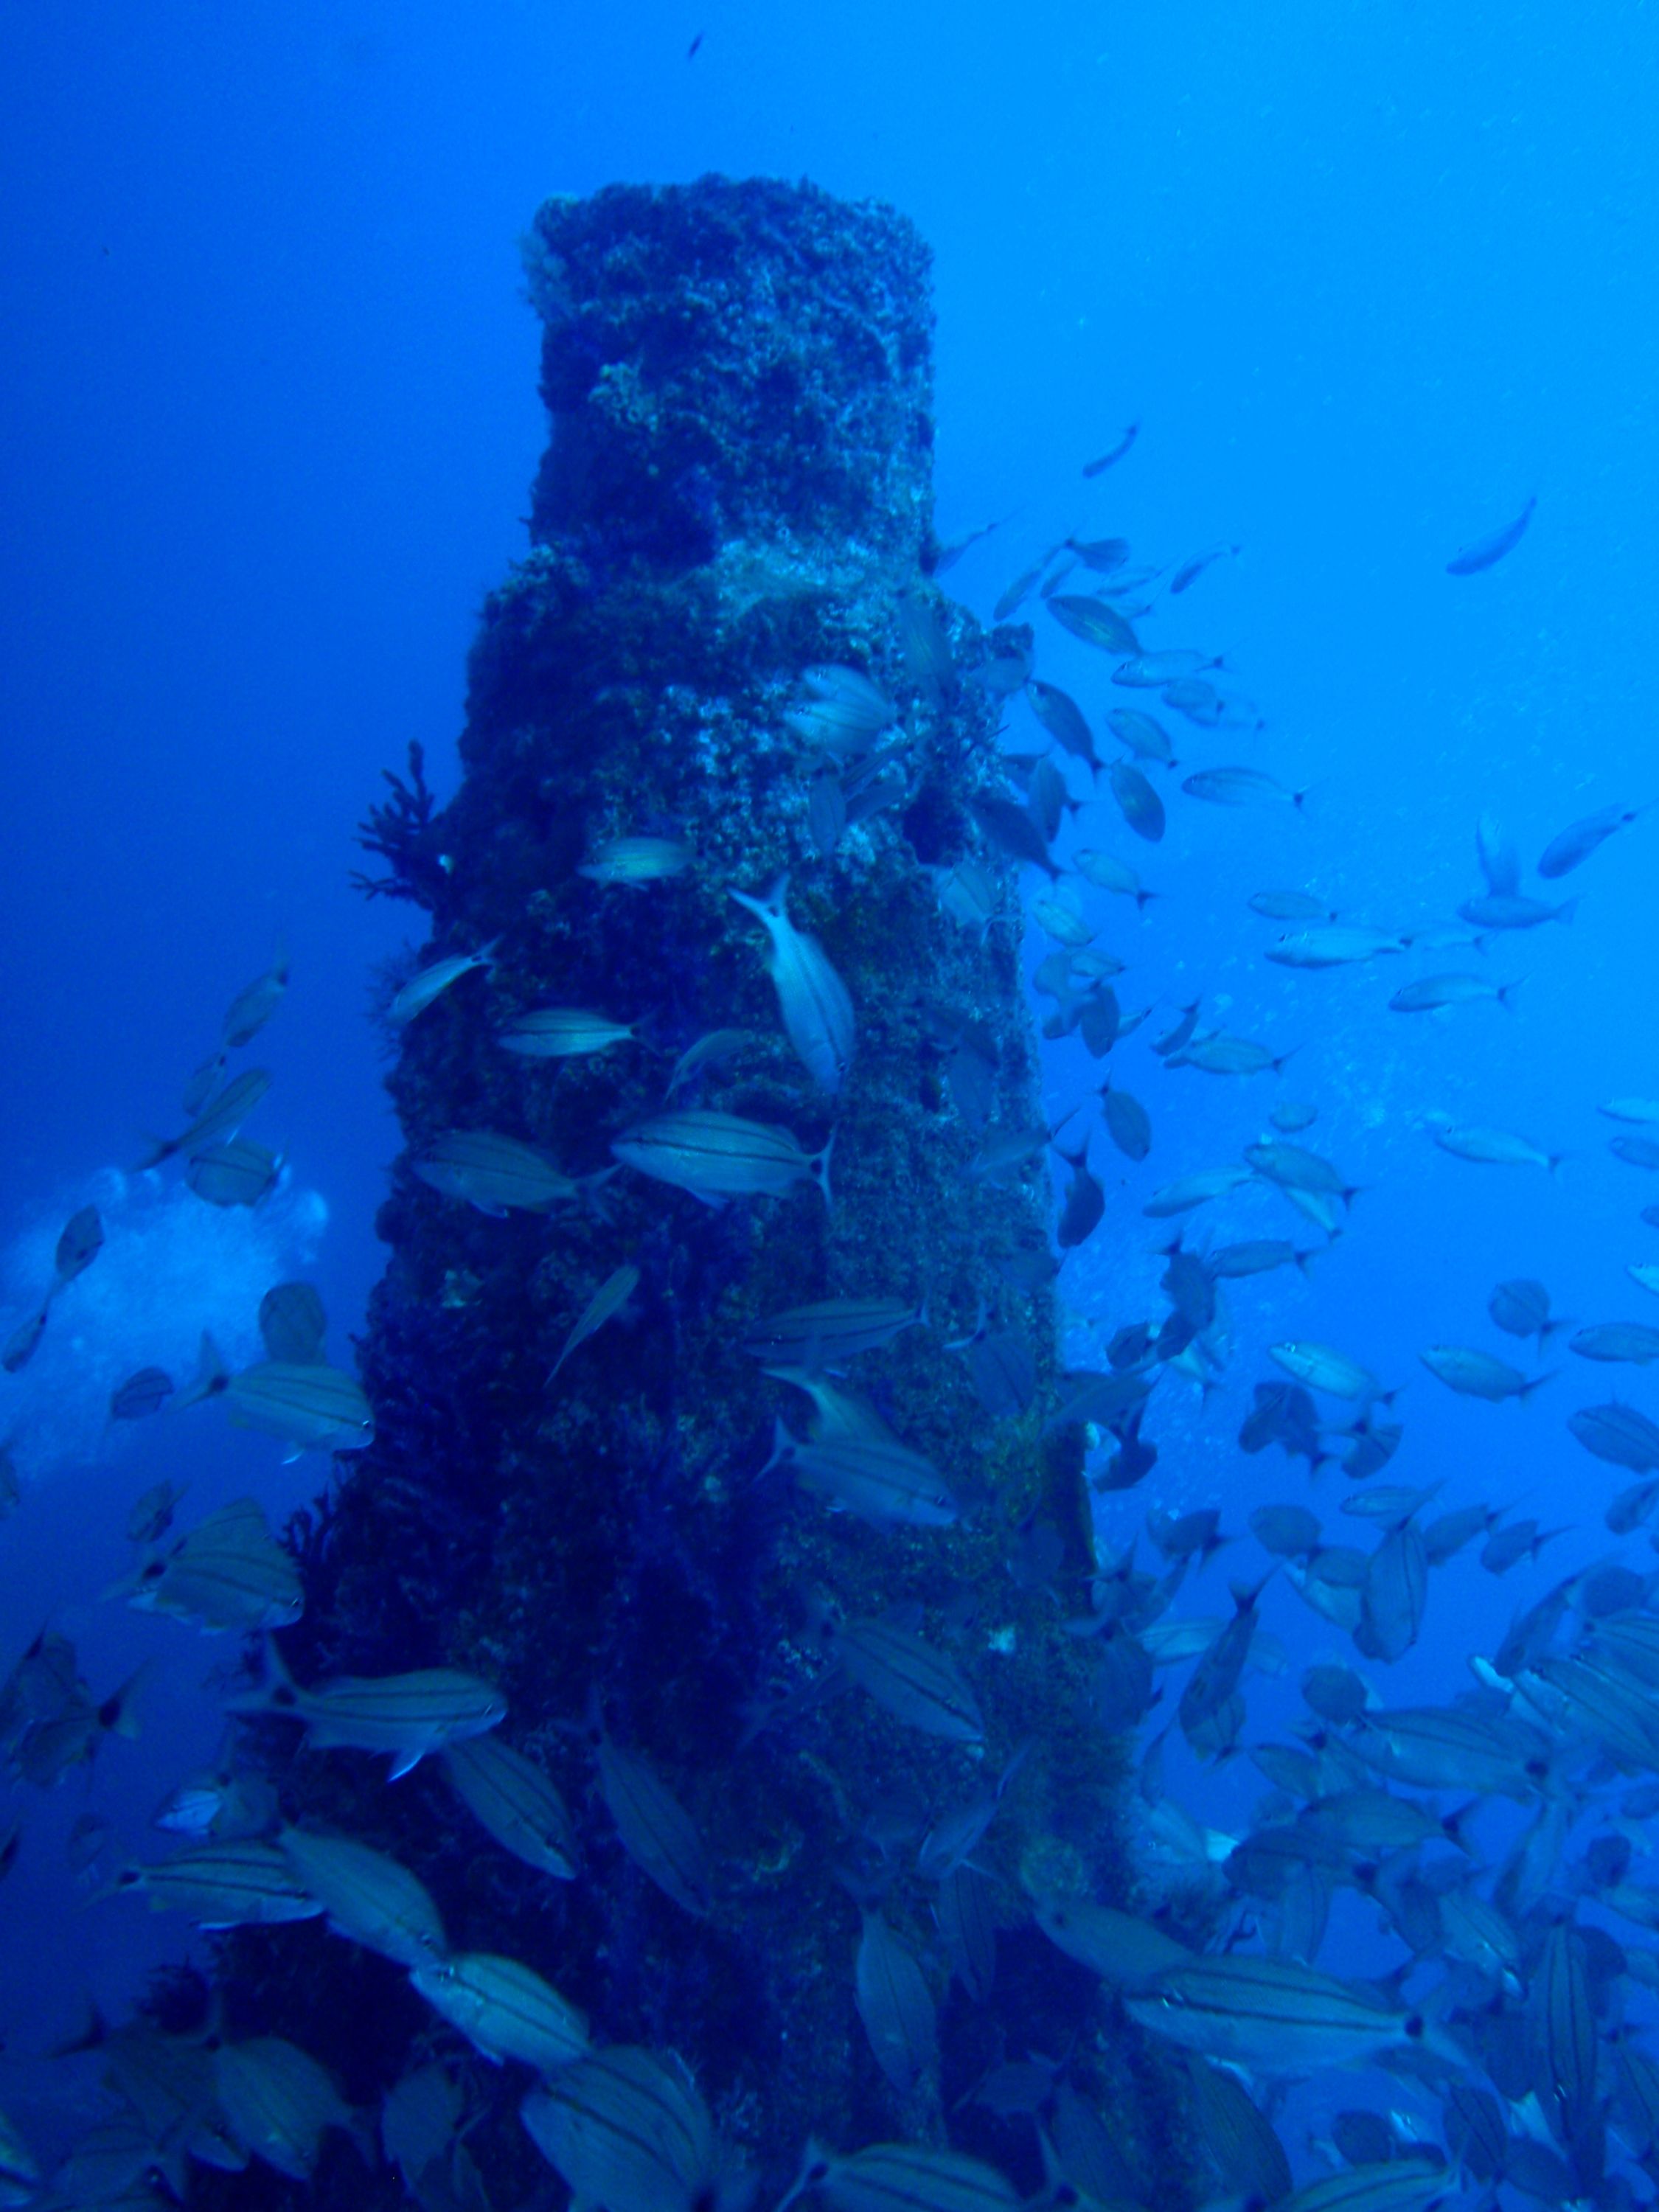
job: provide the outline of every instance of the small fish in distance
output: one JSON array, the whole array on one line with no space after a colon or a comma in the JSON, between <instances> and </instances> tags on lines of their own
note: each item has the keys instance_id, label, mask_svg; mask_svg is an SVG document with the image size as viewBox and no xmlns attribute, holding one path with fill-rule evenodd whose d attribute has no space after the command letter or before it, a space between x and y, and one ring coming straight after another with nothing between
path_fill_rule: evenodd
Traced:
<instances>
[{"instance_id":1,"label":"small fish in distance","mask_svg":"<svg viewBox=\"0 0 1659 2212\"><path fill-rule=\"evenodd\" d=\"M1503 527L1475 540L1461 549L1446 566L1446 574L1456 576L1472 575L1489 568L1514 549L1526 531L1536 504L1535 496L1528 498L1517 518Z\"/></svg>"}]
</instances>

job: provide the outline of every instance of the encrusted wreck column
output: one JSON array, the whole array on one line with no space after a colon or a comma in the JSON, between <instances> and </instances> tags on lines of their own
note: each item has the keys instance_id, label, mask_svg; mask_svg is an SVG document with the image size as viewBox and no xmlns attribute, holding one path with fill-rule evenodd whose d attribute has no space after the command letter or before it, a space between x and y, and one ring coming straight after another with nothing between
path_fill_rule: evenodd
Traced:
<instances>
[{"instance_id":1,"label":"encrusted wreck column","mask_svg":"<svg viewBox=\"0 0 1659 2212\"><path fill-rule=\"evenodd\" d=\"M1028 2187L1038 2179L1031 2129L957 2102L1001 2058L1066 2050L1097 1988L1030 1924L1032 1888L1113 1895L1117 1751L1091 1715L1092 1646L1066 1633L1091 1562L1078 1431L1048 1431L1055 1365L1047 1168L1040 1150L999 1176L974 1165L985 1137L1038 1121L1034 1036L1019 983L1013 872L975 827L975 798L994 788L995 702L970 676L988 651L975 623L933 587L927 252L896 214L779 183L710 180L548 203L528 245L553 437L536 487L531 553L487 605L472 660L460 793L443 812L379 817L398 884L432 915L422 963L495 944L494 970L462 980L402 1030L391 1083L407 1143L380 1221L392 1255L362 1356L379 1430L308 1544L307 1619L284 1644L299 1680L446 1663L490 1676L510 1704L501 1736L549 1771L576 1811L583 1864L562 1883L499 1850L428 1763L393 1787L364 1755L305 1750L270 1727L289 1811L392 1851L433 1889L453 1945L521 1959L587 2013L594 2041L678 2053L738 2156L785 2181L810 2130L837 2148L907 2136L977 2150ZM356 2098L386 2090L434 2021L398 1970L312 1927L238 1939L255 2012L339 2068ZM828 1183L715 1204L619 1161L612 1145L661 1113L676 1056L718 1030L737 1030L676 1091L673 1107L741 1117L829 1152ZM759 897L787 871L789 921L814 938L850 994L856 1025L848 1073L791 1047L758 921L732 896ZM428 1186L418 1165L455 1130L495 1132L538 1146L579 1188L561 1202L491 1215ZM780 1416L804 1445L860 1420L932 1462L939 1510L885 1514L807 1460L765 1470ZM924 1322L846 1362L749 1348L769 1316L853 1297L925 1306ZM700 1835L709 1875L665 1869L618 1829L616 1778L596 1779L599 1733L670 1790ZM528 2075L475 2067L469 2147L496 2205L521 2201L546 2172L517 2117ZM884 1621L923 1639L973 1700L954 1729L885 1680L847 1626ZM874 1959L854 1980L863 1910L917 1962L939 2025L883 2022ZM503 1048L510 1024L546 1006L601 1013L636 1034L558 1058ZM1080 2046L1073 2074L1132 2143L1121 2054ZM893 727L832 743L845 678L853 670L893 703ZM556 1361L593 1294L624 1266L639 1274L625 1308ZM966 861L995 907L984 930L944 910L942 873ZM956 1815L983 1826L961 1896L941 1897ZM617 840L665 840L667 871L638 882ZM951 1355L984 1314L1004 1370ZM993 1979L963 1911L1000 1924ZM819 1404L768 1365L819 1370Z\"/></svg>"}]
</instances>

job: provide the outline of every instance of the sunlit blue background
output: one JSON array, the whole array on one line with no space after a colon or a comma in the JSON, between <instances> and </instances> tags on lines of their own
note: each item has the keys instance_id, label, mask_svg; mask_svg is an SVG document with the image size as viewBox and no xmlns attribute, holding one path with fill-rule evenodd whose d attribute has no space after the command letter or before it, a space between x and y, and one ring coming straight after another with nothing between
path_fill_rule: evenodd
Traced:
<instances>
[{"instance_id":1,"label":"sunlit blue background","mask_svg":"<svg viewBox=\"0 0 1659 2212\"><path fill-rule=\"evenodd\" d=\"M182 1364L203 1325L247 1344L259 1291L313 1250L341 1358L380 1261L371 1224L395 1139L364 1010L371 972L419 919L349 891L353 825L414 738L451 789L465 652L481 596L517 554L543 428L515 243L541 197L608 183L767 171L896 204L935 249L940 534L1001 521L949 579L979 613L1056 536L1121 532L1160 565L1225 540L1244 550L1144 625L1149 641L1220 651L1269 726L1257 740L1184 730L1183 769L1245 757L1311 791L1304 816L1214 811L1175 796L1164 846L1139 848L1104 808L1080 832L1134 860L1162 897L1144 921L1102 899L1127 1006L1157 1006L1113 1071L1152 1111L1153 1158L1131 1171L1094 1135L1109 1218L1063 1279L1072 1305L1114 1323L1158 1310L1145 1192L1255 1137L1276 1088L1159 1069L1144 1043L1195 992L1226 1025L1300 1050L1279 1088L1322 1106L1313 1140L1364 1187L1349 1236L1315 1273L1237 1286L1234 1365L1208 1409L1167 1382L1147 1423L1164 1454L1152 1482L1104 1516L1121 1542L1150 1504L1222 1503L1231 1529L1261 1498L1306 1494L1302 1470L1232 1447L1267 1341L1325 1337L1407 1388L1399 1477L1516 1504L1572 1533L1500 1586L1467 1558L1437 1579L1424 1647L1387 1677L1389 1695L1451 1695L1518 1601L1606 1545L1599 1510L1620 1480L1565 1436L1565 1414L1611 1394L1609 1370L1578 1363L1524 1408L1452 1400L1415 1357L1440 1340L1520 1353L1484 1316L1496 1279L1537 1273L1578 1318L1648 1317L1623 1265L1659 1253L1635 1217L1659 1183L1607 1158L1598 1099L1659 1090L1653 972L1659 857L1652 824L1624 833L1572 879L1579 917L1491 951L1516 1002L1411 1019L1385 1011L1403 975L1464 963L1432 956L1312 976L1263 966L1251 890L1308 884L1357 919L1392 926L1447 915L1474 890L1474 823L1496 810L1531 861L1556 830L1596 805L1659 798L1649 647L1655 592L1656 17L1642 6L1443 8L1390 0L1144 5L531 3L0 4L0 600L5 1134L0 1184L0 1322L21 1314L68 1212L100 1195L112 1247L63 1300L37 1364L0 1391L28 1492L0 1536L0 1668L46 1619L74 1635L98 1690L155 1651L145 1734L26 1812L22 1861L0 1893L0 2032L32 2051L184 1938L124 1901L70 1918L60 1834L90 1802L146 1851L149 1809L216 1731L201 1684L221 1648L94 1600L125 1566L130 1503L162 1474L190 1482L189 1514L253 1487L280 1513L319 1480L203 1413L109 1436L100 1417L111 1384L153 1357ZM252 1129L291 1158L279 1212L252 1226L107 1177L131 1166L283 929L294 957L290 997L253 1053L277 1079ZM1437 1153L1418 1124L1428 1109L1520 1130L1570 1157L1558 1176L1472 1168ZM1039 667L1103 720L1109 666L1039 614ZM1463 581L1444 562L1537 494L1533 528L1509 561ZM1298 1657L1340 1650L1281 1581L1263 1607ZM1213 1233L1302 1233L1279 1200L1255 1192ZM1226 1611L1225 1580L1264 1564L1248 1537L1211 1567L1193 1605ZM1257 1785L1243 1767L1191 1788L1218 1817L1241 1818ZM1099 1073L1061 1053L1048 1086L1056 1111ZM1133 455L1092 483L1079 471L1138 418ZM1341 1476L1313 1499L1334 1521Z\"/></svg>"}]
</instances>

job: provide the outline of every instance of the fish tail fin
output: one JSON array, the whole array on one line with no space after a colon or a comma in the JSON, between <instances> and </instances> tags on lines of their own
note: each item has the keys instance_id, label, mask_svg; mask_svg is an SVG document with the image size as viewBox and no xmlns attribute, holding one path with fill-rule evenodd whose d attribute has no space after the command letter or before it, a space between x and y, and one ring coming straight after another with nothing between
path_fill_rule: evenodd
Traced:
<instances>
[{"instance_id":1,"label":"fish tail fin","mask_svg":"<svg viewBox=\"0 0 1659 2212\"><path fill-rule=\"evenodd\" d=\"M781 1466L787 1465L797 1447L795 1439L781 1416L775 1416L772 1449L768 1460L754 1479L757 1484Z\"/></svg>"},{"instance_id":2,"label":"fish tail fin","mask_svg":"<svg viewBox=\"0 0 1659 2212\"><path fill-rule=\"evenodd\" d=\"M96 1709L99 1725L106 1734L116 1734L129 1741L136 1740L140 1733L136 1705L138 1688L149 1678L156 1662L148 1658Z\"/></svg>"},{"instance_id":3,"label":"fish tail fin","mask_svg":"<svg viewBox=\"0 0 1659 2212\"><path fill-rule=\"evenodd\" d=\"M223 1392L232 1378L209 1332L204 1331L201 1335L198 1374L173 1397L170 1410L177 1411Z\"/></svg>"},{"instance_id":4,"label":"fish tail fin","mask_svg":"<svg viewBox=\"0 0 1659 2212\"><path fill-rule=\"evenodd\" d=\"M1322 1256L1322 1250L1328 1248L1310 1248L1302 1250L1293 1250L1292 1255L1293 1262L1304 1279L1311 1275L1313 1261Z\"/></svg>"},{"instance_id":5,"label":"fish tail fin","mask_svg":"<svg viewBox=\"0 0 1659 2212\"><path fill-rule=\"evenodd\" d=\"M1511 994L1529 978L1523 976L1513 979L1509 983L1498 987L1496 995L1498 1001L1506 1010L1510 1009Z\"/></svg>"},{"instance_id":6,"label":"fish tail fin","mask_svg":"<svg viewBox=\"0 0 1659 2212\"><path fill-rule=\"evenodd\" d=\"M1547 1170L1551 1175L1554 1176L1561 1165L1571 1156L1566 1152L1546 1154Z\"/></svg>"},{"instance_id":7,"label":"fish tail fin","mask_svg":"<svg viewBox=\"0 0 1659 2212\"><path fill-rule=\"evenodd\" d=\"M1458 1849L1468 1853L1471 1848L1464 1830L1486 1801L1476 1797L1443 1818L1440 1825L1448 1839Z\"/></svg>"},{"instance_id":8,"label":"fish tail fin","mask_svg":"<svg viewBox=\"0 0 1659 2212\"><path fill-rule=\"evenodd\" d=\"M1571 925L1581 902L1580 896L1575 896L1565 901L1555 909L1554 919L1565 925Z\"/></svg>"},{"instance_id":9,"label":"fish tail fin","mask_svg":"<svg viewBox=\"0 0 1659 2212\"><path fill-rule=\"evenodd\" d=\"M807 1163L811 1178L820 1190L828 1214L833 1214L833 1201L830 1172L831 1157L836 1141L836 1129L832 1127L830 1136L819 1152L811 1156Z\"/></svg>"},{"instance_id":10,"label":"fish tail fin","mask_svg":"<svg viewBox=\"0 0 1659 2212\"><path fill-rule=\"evenodd\" d=\"M262 1638L264 1668L261 1683L224 1701L222 1710L230 1714L258 1715L268 1712L294 1712L300 1694L273 1636L268 1632Z\"/></svg>"},{"instance_id":11,"label":"fish tail fin","mask_svg":"<svg viewBox=\"0 0 1659 2212\"><path fill-rule=\"evenodd\" d=\"M146 1132L140 1132L147 1148L144 1157L137 1164L136 1172L146 1172L158 1166L177 1152L179 1147L178 1139L161 1139Z\"/></svg>"},{"instance_id":12,"label":"fish tail fin","mask_svg":"<svg viewBox=\"0 0 1659 2212\"><path fill-rule=\"evenodd\" d=\"M1550 1370L1524 1382L1516 1395L1522 1403L1535 1391L1550 1381L1556 1379L1561 1370Z\"/></svg>"}]
</instances>

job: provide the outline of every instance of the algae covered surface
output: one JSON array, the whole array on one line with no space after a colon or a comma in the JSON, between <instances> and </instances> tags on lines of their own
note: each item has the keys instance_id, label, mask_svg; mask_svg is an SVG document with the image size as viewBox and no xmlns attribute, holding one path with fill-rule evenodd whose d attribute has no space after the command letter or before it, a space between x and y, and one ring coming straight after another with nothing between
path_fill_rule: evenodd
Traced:
<instances>
[{"instance_id":1,"label":"algae covered surface","mask_svg":"<svg viewBox=\"0 0 1659 2212\"><path fill-rule=\"evenodd\" d=\"M375 817L393 889L430 916L418 963L494 945L494 963L400 1030L389 1081L405 1142L379 1224L390 1253L360 1357L377 1431L304 1536L307 1615L283 1647L299 1680L447 1664L488 1676L508 1699L501 1738L546 1770L575 1812L581 1865L562 1882L499 1850L427 1763L392 1788L362 1754L311 1749L283 1722L258 1732L288 1813L392 1852L433 1891L452 1947L522 1960L582 2009L594 2042L676 2053L706 2098L733 2164L781 2188L808 2139L952 2142L1035 2188L1042 2176L1030 2122L963 2101L990 2068L1033 2051L1071 2057L1144 2188L1172 2172L1165 2094L1121 2012L1031 1924L1033 1892L1126 1899L1120 1750L1095 1712L1095 1644L1070 1632L1094 1567L1079 1429L1058 1427L1047 1154L996 1178L975 1169L985 1133L1040 1126L1036 1039L1020 978L1017 871L976 826L973 801L998 788L998 701L973 675L994 648L932 581L930 325L927 250L899 215L799 186L710 179L548 203L526 244L552 434L535 490L531 550L486 605L471 656L460 792L441 811L421 791ZM780 1418L802 1440L815 1418L801 1385L770 1376L744 1340L766 1316L817 1300L898 1299L924 1319L823 1377L931 1464L961 1510L951 1525L878 1525L769 1462ZM325 1936L319 1923L225 1939L228 2003L318 2054L365 2106L433 2049L435 2023L395 1966ZM612 1145L659 1112L678 1055L720 1030L744 1036L689 1079L672 1103L785 1130L828 1169L783 1192L714 1203L617 1162ZM787 874L789 921L814 939L850 996L856 1027L845 1081L826 1091L790 1048L751 898ZM983 1740L950 1741L848 1685L836 1651L842 1624L886 1619L923 1638L972 1689ZM913 1954L938 2014L937 2061L883 2071L862 2024L854 1965L865 1911ZM953 1968L921 1839L1009 1777L971 1861L1000 1932L992 1985ZM535 1146L568 1182L555 1202L491 1214L431 1187L417 1166L450 1131L492 1132ZM445 2036L465 2076L469 2152L493 2203L523 2202L548 2173L518 2118L525 2069L495 2069ZM642 1759L702 1838L708 1892L679 1899L620 1833L605 1756ZM816 754L796 725L807 670L852 669L892 702L876 779ZM630 1031L601 1049L544 1060L503 1049L501 1030L545 1006L596 1011ZM1033 1388L994 1418L956 1353L982 1315L1024 1348ZM994 908L982 931L947 915L937 884L959 860L983 869ZM643 883L604 879L617 839L683 848L683 865ZM624 1265L638 1270L631 1297L551 1372L593 1295ZM374 2190L342 2140L310 2185L319 2202ZM817 779L855 795L826 832ZM272 2184L214 2176L228 2202Z\"/></svg>"}]
</instances>

